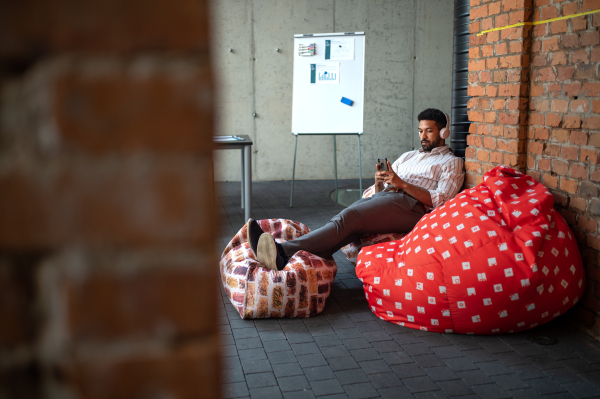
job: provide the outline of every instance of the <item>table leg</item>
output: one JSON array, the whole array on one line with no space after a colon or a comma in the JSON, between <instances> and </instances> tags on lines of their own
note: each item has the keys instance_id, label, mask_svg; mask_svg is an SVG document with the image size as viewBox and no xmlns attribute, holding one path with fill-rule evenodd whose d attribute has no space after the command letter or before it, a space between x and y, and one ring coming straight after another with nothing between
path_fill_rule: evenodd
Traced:
<instances>
[{"instance_id":1,"label":"table leg","mask_svg":"<svg viewBox=\"0 0 600 399\"><path fill-rule=\"evenodd\" d=\"M241 202L241 207L243 210L245 206L244 199L244 189L245 169L245 158L244 154L246 146L241 150Z\"/></svg>"},{"instance_id":2,"label":"table leg","mask_svg":"<svg viewBox=\"0 0 600 399\"><path fill-rule=\"evenodd\" d=\"M244 155L244 178L243 176L244 184L244 196L245 208L244 206L245 214L245 220L247 221L251 216L252 185L252 173L251 150L251 146L247 145L243 149Z\"/></svg>"}]
</instances>

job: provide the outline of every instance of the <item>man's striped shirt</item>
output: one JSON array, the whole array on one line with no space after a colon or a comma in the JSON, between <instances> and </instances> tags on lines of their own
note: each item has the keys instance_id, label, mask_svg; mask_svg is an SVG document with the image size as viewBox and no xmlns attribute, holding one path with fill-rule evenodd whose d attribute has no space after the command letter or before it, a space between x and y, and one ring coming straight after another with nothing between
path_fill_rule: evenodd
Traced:
<instances>
[{"instance_id":1,"label":"man's striped shirt","mask_svg":"<svg viewBox=\"0 0 600 399\"><path fill-rule=\"evenodd\" d=\"M431 196L433 208L443 205L447 201L451 199L459 192L462 187L464 179L464 160L454 155L448 145L433 148L430 152L426 152L422 149L406 152L391 165L393 170L402 180L420 187L429 191Z\"/></svg>"}]
</instances>

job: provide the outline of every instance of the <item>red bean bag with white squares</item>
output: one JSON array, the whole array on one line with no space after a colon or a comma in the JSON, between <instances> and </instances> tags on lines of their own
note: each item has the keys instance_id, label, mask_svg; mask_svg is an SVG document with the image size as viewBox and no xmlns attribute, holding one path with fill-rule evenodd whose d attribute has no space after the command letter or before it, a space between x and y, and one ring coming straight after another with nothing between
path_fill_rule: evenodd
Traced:
<instances>
[{"instance_id":1,"label":"red bean bag with white squares","mask_svg":"<svg viewBox=\"0 0 600 399\"><path fill-rule=\"evenodd\" d=\"M309 317L322 313L331 291L337 270L337 266L334 260L327 260L304 251L299 251L290 258L287 265L280 271L267 269L254 258L248 242L246 225L244 225L232 239L223 252L220 262L220 271L222 284L229 299L243 319L266 318ZM263 231L272 234L276 242L288 241L308 233L310 229L301 223L285 219L266 219L258 221Z\"/></svg>"},{"instance_id":2,"label":"red bean bag with white squares","mask_svg":"<svg viewBox=\"0 0 600 399\"><path fill-rule=\"evenodd\" d=\"M508 167L498 166L484 175L484 182L472 189L465 190L442 206L424 216L410 233L398 241L363 248L358 256L356 274L362 281L367 299L373 312L385 320L409 327L428 331L485 334L512 332L529 329L549 321L565 312L581 299L585 288L582 260L573 234L561 215L553 209L553 197L544 186L530 177Z\"/></svg>"}]
</instances>

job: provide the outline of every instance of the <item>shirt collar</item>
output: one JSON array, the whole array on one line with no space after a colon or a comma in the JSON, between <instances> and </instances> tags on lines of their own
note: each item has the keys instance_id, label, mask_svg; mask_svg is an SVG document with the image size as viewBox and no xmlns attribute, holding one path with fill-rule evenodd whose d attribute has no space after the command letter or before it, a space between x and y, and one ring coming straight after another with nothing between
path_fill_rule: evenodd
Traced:
<instances>
[{"instance_id":1,"label":"shirt collar","mask_svg":"<svg viewBox=\"0 0 600 399\"><path fill-rule=\"evenodd\" d=\"M450 147L448 145L445 145L434 148L430 152L431 155L439 153L440 154L444 154L450 151ZM417 150L421 153L423 153L425 152L422 147Z\"/></svg>"}]
</instances>

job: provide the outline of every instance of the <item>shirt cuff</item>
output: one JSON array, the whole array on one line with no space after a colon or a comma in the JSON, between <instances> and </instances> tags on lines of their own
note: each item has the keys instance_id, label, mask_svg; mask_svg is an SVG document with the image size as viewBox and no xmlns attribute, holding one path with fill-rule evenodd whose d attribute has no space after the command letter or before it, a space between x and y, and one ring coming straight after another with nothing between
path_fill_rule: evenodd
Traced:
<instances>
[{"instance_id":1,"label":"shirt cuff","mask_svg":"<svg viewBox=\"0 0 600 399\"><path fill-rule=\"evenodd\" d=\"M432 208L436 208L441 205L445 202L444 198L438 191L434 190L428 190L430 194L432 202Z\"/></svg>"}]
</instances>

